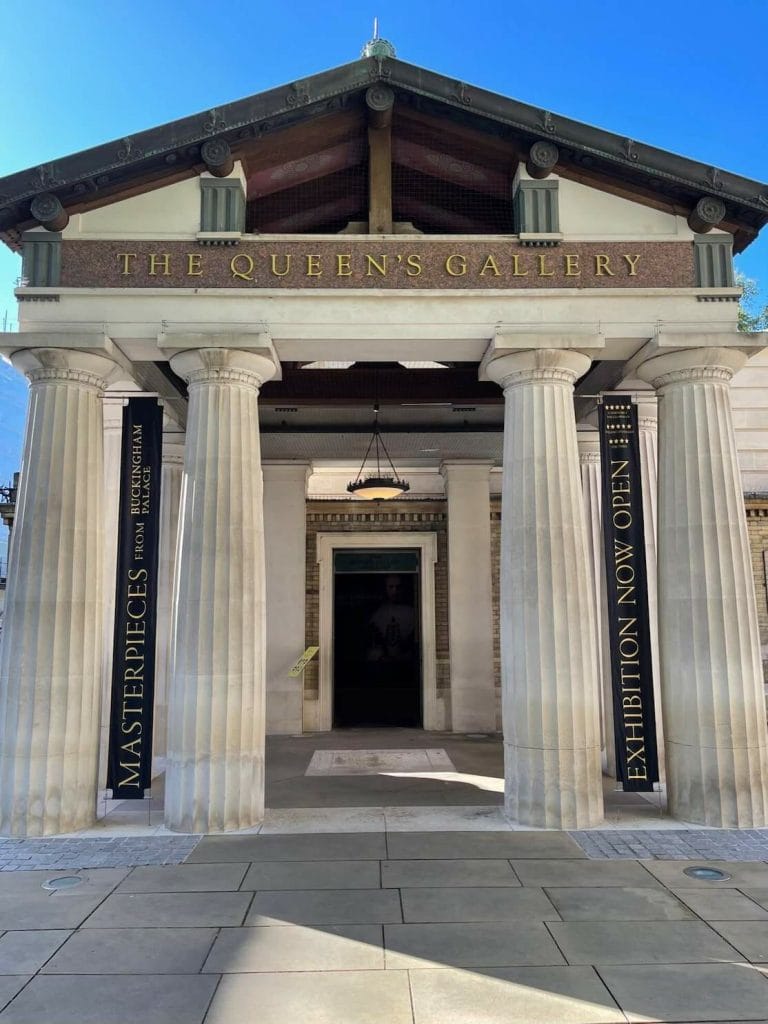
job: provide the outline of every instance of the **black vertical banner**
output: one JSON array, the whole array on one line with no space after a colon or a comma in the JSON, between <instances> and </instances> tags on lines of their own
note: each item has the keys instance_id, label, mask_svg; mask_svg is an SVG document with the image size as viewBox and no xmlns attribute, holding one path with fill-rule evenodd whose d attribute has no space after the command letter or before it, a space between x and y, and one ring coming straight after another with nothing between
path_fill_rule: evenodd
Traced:
<instances>
[{"instance_id":1,"label":"black vertical banner","mask_svg":"<svg viewBox=\"0 0 768 1024\"><path fill-rule=\"evenodd\" d=\"M602 475L602 505L613 698L617 777L626 791L650 791L658 778L658 765L649 623L637 411L629 395L607 395L599 408Z\"/></svg>"},{"instance_id":2,"label":"black vertical banner","mask_svg":"<svg viewBox=\"0 0 768 1024\"><path fill-rule=\"evenodd\" d=\"M145 789L151 786L152 736L161 471L162 409L154 398L131 398L123 410L114 643L108 777L107 782L115 799L143 799Z\"/></svg>"}]
</instances>

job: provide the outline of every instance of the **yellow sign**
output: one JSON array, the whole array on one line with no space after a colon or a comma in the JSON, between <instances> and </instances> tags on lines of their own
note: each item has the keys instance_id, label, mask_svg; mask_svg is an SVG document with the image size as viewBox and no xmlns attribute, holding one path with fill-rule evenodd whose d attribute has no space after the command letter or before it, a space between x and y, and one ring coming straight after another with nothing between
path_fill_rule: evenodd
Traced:
<instances>
[{"instance_id":1,"label":"yellow sign","mask_svg":"<svg viewBox=\"0 0 768 1024\"><path fill-rule=\"evenodd\" d=\"M309 646L306 649L287 674L291 677L298 677L304 670L307 664L312 660L319 650L319 646Z\"/></svg>"}]
</instances>

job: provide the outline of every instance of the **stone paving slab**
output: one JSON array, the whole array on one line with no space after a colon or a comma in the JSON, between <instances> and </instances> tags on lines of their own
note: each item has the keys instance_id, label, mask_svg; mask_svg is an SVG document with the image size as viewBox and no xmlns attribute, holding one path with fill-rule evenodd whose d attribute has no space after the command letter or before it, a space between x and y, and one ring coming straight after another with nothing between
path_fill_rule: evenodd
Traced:
<instances>
[{"instance_id":1,"label":"stone paving slab","mask_svg":"<svg viewBox=\"0 0 768 1024\"><path fill-rule=\"evenodd\" d=\"M247 1024L246 1007L258 1007L257 1015L252 1018L262 1024L288 1024L299 1021L303 1024L413 1024L407 971L325 971L321 972L244 974L223 976L206 1019L206 1024Z\"/></svg>"},{"instance_id":2,"label":"stone paving slab","mask_svg":"<svg viewBox=\"0 0 768 1024\"><path fill-rule=\"evenodd\" d=\"M54 870L29 870L0 873L0 898L7 895L14 896L25 894L38 894L45 891L41 888L48 881L56 877L75 876L81 879L81 884L68 889L61 889L56 892L57 897L73 897L105 895L112 891L128 874L130 870L126 867L108 869Z\"/></svg>"},{"instance_id":3,"label":"stone paving slab","mask_svg":"<svg viewBox=\"0 0 768 1024\"><path fill-rule=\"evenodd\" d=\"M0 1015L0 1024L115 1024L125 1024L129 1020L149 1024L201 1024L214 993L218 979L214 976L197 975L77 976L45 976L37 975Z\"/></svg>"},{"instance_id":4,"label":"stone paving slab","mask_svg":"<svg viewBox=\"0 0 768 1024\"><path fill-rule=\"evenodd\" d=\"M729 922L713 922L710 926L721 935L748 960L755 963L768 962L768 921L729 921Z\"/></svg>"},{"instance_id":5,"label":"stone paving slab","mask_svg":"<svg viewBox=\"0 0 768 1024\"><path fill-rule=\"evenodd\" d=\"M574 858L583 858L583 851L566 833L560 832L439 832L407 833L399 832L387 834L387 849L389 859L424 859Z\"/></svg>"},{"instance_id":6,"label":"stone paving slab","mask_svg":"<svg viewBox=\"0 0 768 1024\"><path fill-rule=\"evenodd\" d=\"M521 883L512 869L508 860L496 859L423 859L419 860L405 860L383 861L381 867L382 886L386 888L413 887L448 887L452 886L519 887Z\"/></svg>"},{"instance_id":7,"label":"stone paving slab","mask_svg":"<svg viewBox=\"0 0 768 1024\"><path fill-rule=\"evenodd\" d=\"M382 970L384 966L381 925L351 925L303 927L286 925L282 927L259 927L223 928L216 939L203 971L219 974L267 972L344 971Z\"/></svg>"},{"instance_id":8,"label":"stone paving slab","mask_svg":"<svg viewBox=\"0 0 768 1024\"><path fill-rule=\"evenodd\" d=\"M41 892L12 896L8 895L0 896L0 930L39 930L72 929L79 927L104 899L104 895L78 897L74 896L63 897L60 893Z\"/></svg>"},{"instance_id":9,"label":"stone paving slab","mask_svg":"<svg viewBox=\"0 0 768 1024\"><path fill-rule=\"evenodd\" d=\"M61 947L42 969L41 974L71 975L158 974L192 974L199 973L217 934L216 928L152 928L130 929L94 929L76 931Z\"/></svg>"},{"instance_id":10,"label":"stone paving slab","mask_svg":"<svg viewBox=\"0 0 768 1024\"><path fill-rule=\"evenodd\" d=\"M615 887L567 887L546 889L547 894L563 921L658 921L694 919L694 913L673 896L659 888Z\"/></svg>"},{"instance_id":11,"label":"stone paving slab","mask_svg":"<svg viewBox=\"0 0 768 1024\"><path fill-rule=\"evenodd\" d=\"M569 964L580 965L712 963L742 960L741 956L706 923L695 921L643 922L641 927L628 928L624 922L574 922L550 923L549 928Z\"/></svg>"},{"instance_id":12,"label":"stone paving slab","mask_svg":"<svg viewBox=\"0 0 768 1024\"><path fill-rule=\"evenodd\" d=\"M315 834L234 836L230 835L207 836L202 839L188 858L188 863L214 862L278 861L377 860L387 857L385 838L383 833L332 834Z\"/></svg>"},{"instance_id":13,"label":"stone paving slab","mask_svg":"<svg viewBox=\"0 0 768 1024\"><path fill-rule=\"evenodd\" d=\"M85 924L86 928L222 927L242 924L252 898L252 892L212 892L208 893L187 893L113 894L107 898Z\"/></svg>"},{"instance_id":14,"label":"stone paving slab","mask_svg":"<svg viewBox=\"0 0 768 1024\"><path fill-rule=\"evenodd\" d=\"M486 922L482 923L415 924L384 925L387 969L403 969L432 968L436 966L471 967L498 967L532 965L548 966L565 964L564 958L544 925L539 922L519 922L509 923Z\"/></svg>"},{"instance_id":15,"label":"stone paving slab","mask_svg":"<svg viewBox=\"0 0 768 1024\"><path fill-rule=\"evenodd\" d=\"M7 931L0 938L0 975L32 974L38 971L53 955L72 933L70 930L51 930L21 931Z\"/></svg>"},{"instance_id":16,"label":"stone paving slab","mask_svg":"<svg viewBox=\"0 0 768 1024\"><path fill-rule=\"evenodd\" d=\"M645 868L665 886L682 890L686 889L723 890L729 888L761 887L768 886L768 864L757 862L737 862L714 860L708 862L707 866L721 870L731 877L715 882L688 876L684 872L687 867L697 866L701 861L658 861L644 862Z\"/></svg>"},{"instance_id":17,"label":"stone paving slab","mask_svg":"<svg viewBox=\"0 0 768 1024\"><path fill-rule=\"evenodd\" d=\"M29 981L31 976L27 975L23 976L0 976L0 1011L6 1006Z\"/></svg>"},{"instance_id":18,"label":"stone paving slab","mask_svg":"<svg viewBox=\"0 0 768 1024\"><path fill-rule=\"evenodd\" d=\"M768 922L768 910L753 898L733 889L721 891L703 891L692 889L672 889L674 894L700 917L707 921L762 920Z\"/></svg>"},{"instance_id":19,"label":"stone paving slab","mask_svg":"<svg viewBox=\"0 0 768 1024\"><path fill-rule=\"evenodd\" d=\"M524 886L533 885L547 887L609 887L614 886L648 888L659 887L659 882L639 863L611 862L598 863L586 860L580 861L538 859L540 860L512 860L512 866Z\"/></svg>"},{"instance_id":20,"label":"stone paving slab","mask_svg":"<svg viewBox=\"0 0 768 1024\"><path fill-rule=\"evenodd\" d=\"M590 967L559 966L476 970L434 969L415 970L410 972L415 1024L467 1024L472 1021L510 1024L612 1024L626 1020L595 971Z\"/></svg>"},{"instance_id":21,"label":"stone paving slab","mask_svg":"<svg viewBox=\"0 0 768 1024\"><path fill-rule=\"evenodd\" d=\"M746 965L726 963L704 964L647 965L603 967L598 971L609 990L632 1022L646 1021L683 1022L732 1022L744 1020L760 1021L765 1019L768 1008L768 981L762 974Z\"/></svg>"},{"instance_id":22,"label":"stone paving slab","mask_svg":"<svg viewBox=\"0 0 768 1024\"><path fill-rule=\"evenodd\" d=\"M251 890L360 889L376 888L380 886L381 871L379 860L352 861L340 860L336 861L312 861L264 862L252 864L242 884L242 888Z\"/></svg>"},{"instance_id":23,"label":"stone paving slab","mask_svg":"<svg viewBox=\"0 0 768 1024\"><path fill-rule=\"evenodd\" d=\"M140 866L133 869L117 888L118 893L150 893L236 891L240 888L249 867L248 863L204 864L152 867Z\"/></svg>"},{"instance_id":24,"label":"stone paving slab","mask_svg":"<svg viewBox=\"0 0 768 1024\"><path fill-rule=\"evenodd\" d=\"M448 888L426 888L402 889L403 920L407 923L467 922L500 921L559 921L560 915L540 888L504 888L452 887Z\"/></svg>"},{"instance_id":25,"label":"stone paving slab","mask_svg":"<svg viewBox=\"0 0 768 1024\"><path fill-rule=\"evenodd\" d=\"M256 893L245 921L245 925L318 924L377 924L403 922L399 892L390 889L360 890L325 890L309 891L265 892Z\"/></svg>"}]
</instances>

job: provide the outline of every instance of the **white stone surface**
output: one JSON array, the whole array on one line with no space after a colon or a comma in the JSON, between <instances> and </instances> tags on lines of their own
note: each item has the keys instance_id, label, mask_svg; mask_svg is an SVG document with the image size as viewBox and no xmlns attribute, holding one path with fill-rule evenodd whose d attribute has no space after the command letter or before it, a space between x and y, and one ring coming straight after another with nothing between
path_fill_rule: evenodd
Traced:
<instances>
[{"instance_id":1,"label":"white stone surface","mask_svg":"<svg viewBox=\"0 0 768 1024\"><path fill-rule=\"evenodd\" d=\"M98 759L102 636L103 388L116 365L105 356L60 349L24 349L14 354L13 363L31 379L30 398L14 533L14 565L8 584L0 668L0 833L34 837L85 828L95 820Z\"/></svg>"},{"instance_id":2,"label":"white stone surface","mask_svg":"<svg viewBox=\"0 0 768 1024\"><path fill-rule=\"evenodd\" d=\"M504 481L502 509L501 594L501 643L505 764L505 805L508 816L524 825L582 829L600 822L603 813L599 724L599 701L594 615L590 592L588 553L573 404L573 384L590 366L590 357L568 349L541 349L499 356L486 365L487 375L503 387L505 396Z\"/></svg>"},{"instance_id":3,"label":"white stone surface","mask_svg":"<svg viewBox=\"0 0 768 1024\"><path fill-rule=\"evenodd\" d=\"M121 463L122 421L124 400L122 395L114 396L106 392L103 403L103 445L104 477L102 514L103 528L102 641L99 761L98 780L100 789L107 785L112 678L114 633L116 573L118 536L118 521Z\"/></svg>"},{"instance_id":4,"label":"white stone surface","mask_svg":"<svg viewBox=\"0 0 768 1024\"><path fill-rule=\"evenodd\" d=\"M163 436L160 507L160 530L158 560L158 574L153 735L153 773L164 769L167 749L168 698L172 665L172 607L184 458L184 445L167 441Z\"/></svg>"},{"instance_id":5,"label":"white stone surface","mask_svg":"<svg viewBox=\"0 0 768 1024\"><path fill-rule=\"evenodd\" d=\"M496 704L494 671L490 507L490 461L475 462L451 461L442 463L448 507L449 650L450 654L451 726L454 732L488 732L496 729Z\"/></svg>"},{"instance_id":6,"label":"white stone surface","mask_svg":"<svg viewBox=\"0 0 768 1024\"><path fill-rule=\"evenodd\" d=\"M761 827L768 821L768 747L754 588L730 402L729 383L734 372L744 364L745 357L737 348L700 348L657 355L639 367L639 376L655 385L659 396L659 454L658 565L661 681L670 814L685 820L722 827Z\"/></svg>"},{"instance_id":7,"label":"white stone surface","mask_svg":"<svg viewBox=\"0 0 768 1024\"><path fill-rule=\"evenodd\" d=\"M411 749L399 750L393 749L371 750L315 750L305 773L306 776L351 775L373 775L392 772L397 774L454 772L454 766L449 756L443 748Z\"/></svg>"},{"instance_id":8,"label":"white stone surface","mask_svg":"<svg viewBox=\"0 0 768 1024\"><path fill-rule=\"evenodd\" d=\"M284 734L301 733L303 725L303 676L289 677L289 670L305 649L306 535L306 493L309 468L307 463L275 463L263 466L264 482L264 517L266 568L267 678L266 729L268 734Z\"/></svg>"},{"instance_id":9,"label":"white stone surface","mask_svg":"<svg viewBox=\"0 0 768 1024\"><path fill-rule=\"evenodd\" d=\"M264 809L265 662L264 539L258 420L258 394L261 384L275 374L275 363L263 355L232 349L197 349L179 353L171 361L174 371L188 379L189 395L183 490L183 517L179 539L172 684L170 689L166 797L166 825L176 831L217 832L252 826L262 821Z\"/></svg>"},{"instance_id":10,"label":"white stone surface","mask_svg":"<svg viewBox=\"0 0 768 1024\"><path fill-rule=\"evenodd\" d=\"M647 588L648 595L649 635L653 681L657 748L659 769L659 782L665 785L666 769L661 690L661 672L659 648L657 548L658 523L658 401L654 395L637 396L638 418L638 436L640 453Z\"/></svg>"},{"instance_id":11,"label":"white stone surface","mask_svg":"<svg viewBox=\"0 0 768 1024\"><path fill-rule=\"evenodd\" d=\"M585 516L588 557L590 572L590 588L595 614L595 630L600 702L600 729L603 772L615 778L616 764L613 717L613 702L610 645L608 627L604 545L602 529L602 500L601 461L599 432L590 426L579 426L577 435Z\"/></svg>"}]
</instances>

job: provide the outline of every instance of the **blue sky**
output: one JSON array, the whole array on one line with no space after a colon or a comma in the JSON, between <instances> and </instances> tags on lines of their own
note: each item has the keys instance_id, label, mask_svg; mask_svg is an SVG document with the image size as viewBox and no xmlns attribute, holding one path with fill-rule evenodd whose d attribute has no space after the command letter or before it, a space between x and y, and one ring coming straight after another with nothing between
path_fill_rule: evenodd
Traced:
<instances>
[{"instance_id":1,"label":"blue sky","mask_svg":"<svg viewBox=\"0 0 768 1024\"><path fill-rule=\"evenodd\" d=\"M101 0L4 0L0 6L0 176L284 83L357 58L378 14L383 35L394 43L400 58L513 97L763 181L768 180L768 84L764 47L768 34L767 0L735 0L728 9L709 0L619 4L590 0L521 4L477 0L470 4L402 2L271 3L237 0L134 0L129 4L106 4ZM7 479L18 462L23 426L24 383L0 366L0 481ZM13 285L20 272L19 260L0 247L0 318L16 319ZM768 232L737 261L741 269L768 290Z\"/></svg>"}]
</instances>

